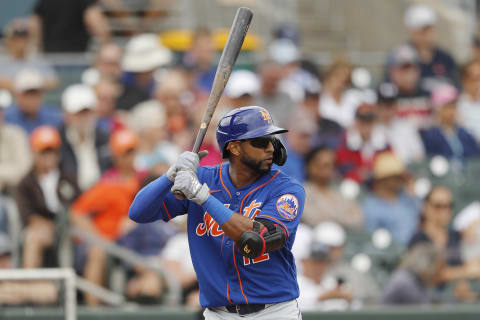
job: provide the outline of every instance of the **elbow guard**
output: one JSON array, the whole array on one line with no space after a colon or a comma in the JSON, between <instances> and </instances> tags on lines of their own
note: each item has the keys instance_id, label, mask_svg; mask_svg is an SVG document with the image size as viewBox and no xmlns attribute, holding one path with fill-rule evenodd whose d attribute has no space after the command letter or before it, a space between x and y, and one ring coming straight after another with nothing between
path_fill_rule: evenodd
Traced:
<instances>
[{"instance_id":1,"label":"elbow guard","mask_svg":"<svg viewBox=\"0 0 480 320\"><path fill-rule=\"evenodd\" d=\"M286 234L284 229L279 225L265 219L253 220L253 230L249 230L245 231L237 242L237 248L240 254L249 258L255 258L262 255L267 252L271 252L282 248L286 241Z\"/></svg>"}]
</instances>

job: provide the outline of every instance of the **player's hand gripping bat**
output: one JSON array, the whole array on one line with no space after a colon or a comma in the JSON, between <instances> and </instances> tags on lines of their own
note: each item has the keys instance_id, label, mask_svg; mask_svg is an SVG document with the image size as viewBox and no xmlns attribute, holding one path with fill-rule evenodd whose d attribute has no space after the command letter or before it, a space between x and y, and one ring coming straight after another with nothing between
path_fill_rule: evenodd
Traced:
<instances>
[{"instance_id":1,"label":"player's hand gripping bat","mask_svg":"<svg viewBox=\"0 0 480 320\"><path fill-rule=\"evenodd\" d=\"M196 137L192 152L198 153L220 98L228 81L243 43L251 21L253 16L251 9L245 7L241 7L237 11L230 30L229 35L220 58L216 72L213 84L199 130ZM184 196L181 192L177 191L173 193L177 199L184 199Z\"/></svg>"}]
</instances>

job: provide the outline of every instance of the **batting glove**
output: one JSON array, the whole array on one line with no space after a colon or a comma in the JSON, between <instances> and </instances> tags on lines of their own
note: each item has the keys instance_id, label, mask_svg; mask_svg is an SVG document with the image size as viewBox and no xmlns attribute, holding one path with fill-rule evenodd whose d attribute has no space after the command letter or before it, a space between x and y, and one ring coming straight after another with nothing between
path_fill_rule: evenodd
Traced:
<instances>
[{"instance_id":1,"label":"batting glove","mask_svg":"<svg viewBox=\"0 0 480 320\"><path fill-rule=\"evenodd\" d=\"M175 178L173 187L171 189L172 193L179 191L183 193L187 199L194 202L199 205L202 205L208 198L210 194L208 186L204 182L203 186L199 181L195 173L189 170L182 170L177 173Z\"/></svg>"},{"instance_id":2,"label":"batting glove","mask_svg":"<svg viewBox=\"0 0 480 320\"><path fill-rule=\"evenodd\" d=\"M208 151L205 150L198 153L189 152L187 151L182 153L173 165L167 170L166 175L169 180L173 182L175 181L176 174L180 171L191 171L196 173L199 165L200 160L208 154Z\"/></svg>"}]
</instances>

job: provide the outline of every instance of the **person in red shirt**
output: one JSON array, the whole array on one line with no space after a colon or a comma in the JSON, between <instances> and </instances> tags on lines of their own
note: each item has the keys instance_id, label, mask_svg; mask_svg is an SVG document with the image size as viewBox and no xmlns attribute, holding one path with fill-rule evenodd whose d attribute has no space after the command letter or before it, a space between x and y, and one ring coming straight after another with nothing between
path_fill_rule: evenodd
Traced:
<instances>
[{"instance_id":1,"label":"person in red shirt","mask_svg":"<svg viewBox=\"0 0 480 320\"><path fill-rule=\"evenodd\" d=\"M355 115L355 120L354 125L347 129L342 138L336 153L336 165L340 173L344 178L348 178L360 183L366 180L371 172L374 157L379 153L390 149L386 136L378 132L374 132L375 123L377 116L374 105L364 103L357 108Z\"/></svg>"}]
</instances>

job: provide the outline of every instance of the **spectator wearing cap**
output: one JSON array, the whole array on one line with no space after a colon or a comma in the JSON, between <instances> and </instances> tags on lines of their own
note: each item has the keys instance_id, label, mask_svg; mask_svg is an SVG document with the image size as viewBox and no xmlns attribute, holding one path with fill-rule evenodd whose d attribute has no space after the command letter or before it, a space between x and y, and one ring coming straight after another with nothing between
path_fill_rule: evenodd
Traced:
<instances>
[{"instance_id":1,"label":"spectator wearing cap","mask_svg":"<svg viewBox=\"0 0 480 320\"><path fill-rule=\"evenodd\" d=\"M281 91L279 87L284 76L283 72L282 65L273 60L265 60L259 67L259 74L261 86L260 87L260 91L253 101L253 105L265 106L269 107L269 110L274 120L277 125L286 125L288 121L288 118L295 109L295 103L287 93Z\"/></svg>"},{"instance_id":2,"label":"spectator wearing cap","mask_svg":"<svg viewBox=\"0 0 480 320\"><path fill-rule=\"evenodd\" d=\"M30 172L26 174L20 182L15 194L15 199L25 227L25 234L23 256L23 267L28 268L40 268L46 265L55 266L55 261L44 261L45 250L55 245L55 220L59 214L63 214L63 210L70 205L79 193L76 180L60 169L60 155L61 139L57 130L49 126L40 126L31 133L30 144L33 155L33 165Z\"/></svg>"},{"instance_id":3,"label":"spectator wearing cap","mask_svg":"<svg viewBox=\"0 0 480 320\"><path fill-rule=\"evenodd\" d=\"M473 134L477 141L480 142L480 126L478 125L480 122L480 59L478 60L472 60L464 65L462 69L462 91L459 97L457 104L458 109L457 112L459 123L465 127L469 132Z\"/></svg>"},{"instance_id":4,"label":"spectator wearing cap","mask_svg":"<svg viewBox=\"0 0 480 320\"><path fill-rule=\"evenodd\" d=\"M428 6L421 4L417 4L409 7L406 11L404 17L404 23L408 31L410 39L410 44L416 51L419 57L420 75L422 85L426 90L431 91L439 84L445 83L456 84L458 80L458 69L454 60L450 54L437 46L435 38L435 27L437 20L434 10Z\"/></svg>"},{"instance_id":5,"label":"spectator wearing cap","mask_svg":"<svg viewBox=\"0 0 480 320\"><path fill-rule=\"evenodd\" d=\"M130 122L130 127L138 133L140 140L138 153L135 159L135 168L138 170L156 172L159 176L167 170L170 165L174 163L180 153L179 148L168 140L168 134L166 126L166 120L167 116L164 106L155 100L150 100L139 104L132 109L129 116Z\"/></svg>"},{"instance_id":6,"label":"spectator wearing cap","mask_svg":"<svg viewBox=\"0 0 480 320\"><path fill-rule=\"evenodd\" d=\"M113 167L106 171L102 176L100 182L117 182L130 184L136 188L137 188L146 176L146 170L138 170L135 166L135 159L138 153L140 145L140 138L134 130L127 129L115 131L110 138L109 144L113 162Z\"/></svg>"},{"instance_id":7,"label":"spectator wearing cap","mask_svg":"<svg viewBox=\"0 0 480 320\"><path fill-rule=\"evenodd\" d=\"M110 38L110 32L109 27L98 0L80 0L72 2L68 2L60 0L37 0L33 8L33 12L31 18L31 26L36 44L40 50L50 53L54 52L58 53L63 52L87 52L90 37L92 36L101 43L107 42Z\"/></svg>"},{"instance_id":8,"label":"spectator wearing cap","mask_svg":"<svg viewBox=\"0 0 480 320\"><path fill-rule=\"evenodd\" d=\"M49 125L57 128L61 126L63 119L60 110L54 107L44 105L45 80L44 76L38 71L34 69L24 69L16 75L14 82L14 104L5 110L5 122L17 125L24 129L29 135L37 126Z\"/></svg>"},{"instance_id":9,"label":"spectator wearing cap","mask_svg":"<svg viewBox=\"0 0 480 320\"><path fill-rule=\"evenodd\" d=\"M444 85L438 87L432 94L431 100L435 108L436 124L430 128L421 131L421 135L427 155L430 156L442 156L448 159L463 163L469 158L480 156L480 149L474 137L466 129L459 125L457 118L457 109L458 91L455 87L448 85Z\"/></svg>"},{"instance_id":10,"label":"spectator wearing cap","mask_svg":"<svg viewBox=\"0 0 480 320\"><path fill-rule=\"evenodd\" d=\"M326 221L333 221L348 229L360 229L363 225L363 213L357 203L344 197L334 188L333 183L335 176L335 151L326 147L316 147L307 154L305 158L305 162L307 174L307 180L304 185L306 193L309 195L306 200L304 211L301 218L302 222L312 227Z\"/></svg>"},{"instance_id":11,"label":"spectator wearing cap","mask_svg":"<svg viewBox=\"0 0 480 320\"><path fill-rule=\"evenodd\" d=\"M71 175L76 177L81 190L85 190L92 186L100 178L101 174L112 166L111 157L108 145L109 141L109 131L97 125L97 117L95 113L97 101L95 94L92 88L82 84L75 84L66 88L62 95L62 106L65 117L65 123L60 132L62 139L62 160L61 165L63 170Z\"/></svg>"},{"instance_id":12,"label":"spectator wearing cap","mask_svg":"<svg viewBox=\"0 0 480 320\"><path fill-rule=\"evenodd\" d=\"M397 98L398 90L392 83L383 83L378 87L377 94L377 107L378 121L375 129L385 135L395 154L406 164L422 161L425 157L425 153L422 141L417 129L408 121L397 116Z\"/></svg>"},{"instance_id":13,"label":"spectator wearing cap","mask_svg":"<svg viewBox=\"0 0 480 320\"><path fill-rule=\"evenodd\" d=\"M410 45L401 45L393 50L387 61L387 74L393 86L397 87L397 114L400 118L409 120L416 128L423 128L431 124L431 116L432 111L429 99L429 92L423 89L420 85L420 67L417 53Z\"/></svg>"},{"instance_id":14,"label":"spectator wearing cap","mask_svg":"<svg viewBox=\"0 0 480 320\"><path fill-rule=\"evenodd\" d=\"M419 213L420 204L418 199L410 195L406 190L407 174L405 165L396 155L391 152L385 152L378 155L375 160L373 168L373 174L372 189L368 194L363 203L363 210L365 214L365 227L368 232L373 232L378 229L383 228L389 231L396 242L406 246L416 231L419 221Z\"/></svg>"},{"instance_id":15,"label":"spectator wearing cap","mask_svg":"<svg viewBox=\"0 0 480 320\"><path fill-rule=\"evenodd\" d=\"M28 19L14 19L7 24L4 30L5 42L7 51L7 55L0 57L0 86L12 91L14 90L14 82L15 78L20 71L24 69L35 69L41 73L45 82L43 88L48 89L55 87L58 82L57 76L53 68L45 61L33 54L33 44L30 29L29 31Z\"/></svg>"},{"instance_id":16,"label":"spectator wearing cap","mask_svg":"<svg viewBox=\"0 0 480 320\"><path fill-rule=\"evenodd\" d=\"M0 192L7 193L15 188L20 180L28 171L31 165L31 154L26 133L20 127L4 122L4 112L8 102L0 98Z\"/></svg>"},{"instance_id":17,"label":"spectator wearing cap","mask_svg":"<svg viewBox=\"0 0 480 320\"><path fill-rule=\"evenodd\" d=\"M301 183L303 183L306 177L305 162L305 156L313 146L314 136L316 134L317 130L316 124L314 120L308 116L308 114L298 111L290 117L289 123L287 127L289 131L285 136L285 145L288 151L288 155L287 160L281 168L281 171L294 178Z\"/></svg>"},{"instance_id":18,"label":"spectator wearing cap","mask_svg":"<svg viewBox=\"0 0 480 320\"><path fill-rule=\"evenodd\" d=\"M131 230L133 226L128 219L128 213L129 207L145 176L143 172L134 169L134 160L139 144L139 138L136 133L128 129L115 131L110 138L110 147L115 167L106 172L94 186L83 193L72 205L71 222L79 229L109 241L115 241L127 232ZM80 244L77 248L78 268L82 270L85 278L99 285L104 285L105 279L105 270L107 261L105 252L99 247ZM89 305L98 305L101 300L91 295L87 295L86 300Z\"/></svg>"},{"instance_id":19,"label":"spectator wearing cap","mask_svg":"<svg viewBox=\"0 0 480 320\"><path fill-rule=\"evenodd\" d=\"M375 132L375 125L377 117L375 106L364 103L358 107L355 113L355 120L354 125L347 129L341 138L340 143L336 150L336 166L339 172L342 177L351 179L358 182L364 182L370 174L374 158L379 153L386 150L390 150L390 147L384 135Z\"/></svg>"},{"instance_id":20,"label":"spectator wearing cap","mask_svg":"<svg viewBox=\"0 0 480 320\"><path fill-rule=\"evenodd\" d=\"M337 58L329 67L326 72L319 104L320 115L324 118L334 121L346 128L353 124L355 117L355 111L361 102L353 91L349 90L350 84L350 79L352 70L352 66L348 60L341 58Z\"/></svg>"},{"instance_id":21,"label":"spectator wearing cap","mask_svg":"<svg viewBox=\"0 0 480 320\"><path fill-rule=\"evenodd\" d=\"M260 90L260 81L255 73L251 71L247 70L237 70L233 71L227 84L224 91L224 94L227 99L223 105L223 107L230 109L246 106L253 105L253 100L258 94Z\"/></svg>"},{"instance_id":22,"label":"spectator wearing cap","mask_svg":"<svg viewBox=\"0 0 480 320\"><path fill-rule=\"evenodd\" d=\"M144 98L138 97L138 101L129 101L132 103L126 108L128 110L137 104L153 97L156 87L156 83L154 79L154 72L161 67L164 67L170 63L172 59L172 52L162 44L158 36L154 34L141 34L131 38L126 46L122 61L122 68L124 72L121 81L124 85L134 87L141 90L144 94Z\"/></svg>"}]
</instances>

